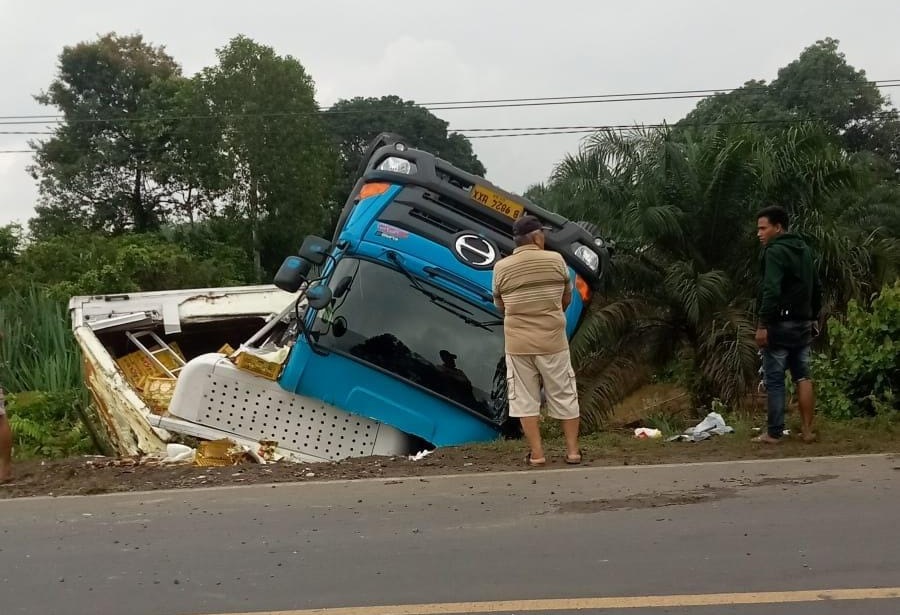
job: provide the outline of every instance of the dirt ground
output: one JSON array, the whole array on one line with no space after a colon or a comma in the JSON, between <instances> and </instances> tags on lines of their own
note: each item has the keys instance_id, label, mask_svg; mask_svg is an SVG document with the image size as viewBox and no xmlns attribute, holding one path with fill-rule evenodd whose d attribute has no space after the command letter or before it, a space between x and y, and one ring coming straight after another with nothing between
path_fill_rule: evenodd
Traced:
<instances>
[{"instance_id":1,"label":"dirt ground","mask_svg":"<svg viewBox=\"0 0 900 615\"><path fill-rule=\"evenodd\" d=\"M538 472L544 469L526 467L523 462L525 449L522 441L504 441L490 444L439 449L417 461L396 457L367 457L328 463L302 464L283 462L263 465L252 463L223 467L201 467L188 463L162 464L158 461L96 457L83 457L49 461L34 460L16 464L14 482L0 486L0 498L78 495L200 487L368 478L397 479L445 474L516 470ZM623 429L585 438L582 443L585 466L635 465L761 458L825 456L860 453L900 453L900 434L835 426L821 433L819 442L807 445L793 436L777 446L755 444L750 441L752 433L743 430L697 443L634 439L631 431ZM548 461L545 469L575 468L564 464L562 443L556 439L545 442Z\"/></svg>"},{"instance_id":2,"label":"dirt ground","mask_svg":"<svg viewBox=\"0 0 900 615\"><path fill-rule=\"evenodd\" d=\"M53 460L31 460L14 463L14 482L0 485L0 499L34 496L62 496L235 485L374 478L395 480L444 474L513 471L539 472L545 469L576 468L563 463L564 447L557 424L553 422L545 433L548 462L544 468L529 468L524 463L525 441L509 440L469 446L441 448L416 461L401 457L369 457L312 464L283 462L262 465L250 462L224 467L203 467L190 463L164 464L155 459L122 459L92 456ZM654 384L643 388L622 402L609 419L609 427L601 433L582 438L583 466L644 465L650 464L821 456L867 453L900 453L900 426L893 424L818 422L819 442L807 445L793 435L777 446L755 444L750 440L756 433L753 428L765 424L764 412L760 408L732 424L736 432L695 443L669 442L664 438L651 440L633 438L634 427L644 425L647 417L663 417L678 430L697 421L682 390L667 384ZM792 412L787 426L796 432L796 412Z\"/></svg>"}]
</instances>

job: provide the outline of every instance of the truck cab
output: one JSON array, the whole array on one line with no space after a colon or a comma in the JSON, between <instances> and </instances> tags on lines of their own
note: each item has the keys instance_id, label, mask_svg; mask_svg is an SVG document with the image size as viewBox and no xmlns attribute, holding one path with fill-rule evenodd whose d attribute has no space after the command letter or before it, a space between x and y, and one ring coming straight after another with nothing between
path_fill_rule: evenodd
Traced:
<instances>
[{"instance_id":1,"label":"truck cab","mask_svg":"<svg viewBox=\"0 0 900 615\"><path fill-rule=\"evenodd\" d=\"M492 265L513 251L512 223L523 214L535 215L545 224L546 248L560 253L568 264L574 292L566 313L568 337L575 335L595 294L603 289L609 274L609 245L587 224L569 221L423 150L412 148L398 135L382 134L369 145L356 183L341 212L332 238L307 237L298 254L286 258L273 283L279 288L298 295L289 332L280 337L291 348L276 383L285 391L300 398L317 400L355 416L389 426L435 447L489 440L516 431L518 424L508 420L502 313L495 307L492 295Z\"/></svg>"}]
</instances>

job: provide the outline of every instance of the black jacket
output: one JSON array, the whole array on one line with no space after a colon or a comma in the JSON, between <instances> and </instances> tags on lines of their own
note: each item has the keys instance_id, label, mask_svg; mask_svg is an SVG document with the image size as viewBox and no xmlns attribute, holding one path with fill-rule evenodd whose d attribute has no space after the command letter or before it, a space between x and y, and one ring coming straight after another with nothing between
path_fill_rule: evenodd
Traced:
<instances>
[{"instance_id":1,"label":"black jacket","mask_svg":"<svg viewBox=\"0 0 900 615\"><path fill-rule=\"evenodd\" d=\"M800 237L792 233L785 233L772 239L764 249L760 259L761 282L758 300L758 325L763 327L777 321L809 321L818 319L822 301L822 289L810 249Z\"/></svg>"}]
</instances>

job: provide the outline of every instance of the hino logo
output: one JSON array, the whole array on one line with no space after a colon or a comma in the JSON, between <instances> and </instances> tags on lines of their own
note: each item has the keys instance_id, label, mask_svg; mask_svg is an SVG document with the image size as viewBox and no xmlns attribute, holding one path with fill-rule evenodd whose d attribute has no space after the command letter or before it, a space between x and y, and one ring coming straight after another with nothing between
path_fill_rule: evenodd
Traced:
<instances>
[{"instance_id":1,"label":"hino logo","mask_svg":"<svg viewBox=\"0 0 900 615\"><path fill-rule=\"evenodd\" d=\"M462 234L456 237L453 247L456 257L464 263L476 269L488 269L492 267L497 258L499 253L497 248L490 242L483 238L473 234Z\"/></svg>"}]
</instances>

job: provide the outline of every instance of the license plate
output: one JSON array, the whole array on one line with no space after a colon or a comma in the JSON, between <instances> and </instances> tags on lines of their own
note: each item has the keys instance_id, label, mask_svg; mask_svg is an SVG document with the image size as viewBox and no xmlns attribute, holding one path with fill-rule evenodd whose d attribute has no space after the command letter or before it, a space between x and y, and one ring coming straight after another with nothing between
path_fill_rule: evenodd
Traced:
<instances>
[{"instance_id":1,"label":"license plate","mask_svg":"<svg viewBox=\"0 0 900 615\"><path fill-rule=\"evenodd\" d=\"M470 191L471 197L482 205L488 208L498 212L514 220L521 216L524 211L524 207L488 188L474 184Z\"/></svg>"}]
</instances>

